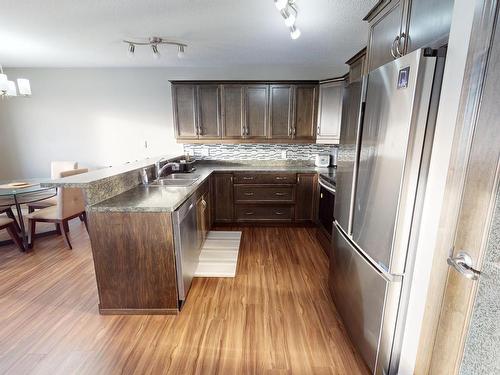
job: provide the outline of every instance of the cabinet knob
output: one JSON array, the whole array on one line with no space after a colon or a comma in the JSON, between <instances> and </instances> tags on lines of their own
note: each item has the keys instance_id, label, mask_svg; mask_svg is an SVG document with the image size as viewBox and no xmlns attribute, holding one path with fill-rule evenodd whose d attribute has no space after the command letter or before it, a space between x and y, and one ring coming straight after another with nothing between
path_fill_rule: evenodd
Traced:
<instances>
[{"instance_id":1,"label":"cabinet knob","mask_svg":"<svg viewBox=\"0 0 500 375\"><path fill-rule=\"evenodd\" d=\"M275 211L275 214L278 215L282 215L285 214L281 211Z\"/></svg>"},{"instance_id":2,"label":"cabinet knob","mask_svg":"<svg viewBox=\"0 0 500 375\"><path fill-rule=\"evenodd\" d=\"M248 211L244 213L246 214L244 215L254 215L254 212L250 211Z\"/></svg>"}]
</instances>

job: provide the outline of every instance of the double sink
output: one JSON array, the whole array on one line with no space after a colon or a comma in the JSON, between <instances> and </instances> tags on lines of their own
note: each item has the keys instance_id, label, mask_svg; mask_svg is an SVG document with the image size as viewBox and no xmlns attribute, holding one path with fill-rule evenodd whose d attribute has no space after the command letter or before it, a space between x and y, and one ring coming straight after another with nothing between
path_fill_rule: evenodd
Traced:
<instances>
[{"instance_id":1,"label":"double sink","mask_svg":"<svg viewBox=\"0 0 500 375\"><path fill-rule=\"evenodd\" d=\"M162 178L160 178L148 185L151 186L162 186L181 187L185 187L193 185L200 177L199 175L195 175L188 173L174 173Z\"/></svg>"}]
</instances>

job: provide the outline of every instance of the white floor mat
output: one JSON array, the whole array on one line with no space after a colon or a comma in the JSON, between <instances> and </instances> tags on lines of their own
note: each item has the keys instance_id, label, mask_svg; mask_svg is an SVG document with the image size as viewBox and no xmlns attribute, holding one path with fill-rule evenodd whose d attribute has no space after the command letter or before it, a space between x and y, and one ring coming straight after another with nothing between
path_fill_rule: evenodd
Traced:
<instances>
[{"instance_id":1,"label":"white floor mat","mask_svg":"<svg viewBox=\"0 0 500 375\"><path fill-rule=\"evenodd\" d=\"M210 231L205 242L200 254L198 269L195 273L195 277L235 277L242 232L236 231Z\"/></svg>"}]
</instances>

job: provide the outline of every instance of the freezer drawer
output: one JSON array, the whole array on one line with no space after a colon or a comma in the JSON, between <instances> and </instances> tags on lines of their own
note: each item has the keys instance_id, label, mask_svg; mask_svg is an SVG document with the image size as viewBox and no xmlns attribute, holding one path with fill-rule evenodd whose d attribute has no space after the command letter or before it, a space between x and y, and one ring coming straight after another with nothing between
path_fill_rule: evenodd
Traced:
<instances>
[{"instance_id":1,"label":"freezer drawer","mask_svg":"<svg viewBox=\"0 0 500 375\"><path fill-rule=\"evenodd\" d=\"M347 331L353 343L373 373L380 374L388 373L392 350L393 336L401 286L400 281L391 281L363 257L352 245L336 224L333 231L333 246L332 257L330 261L330 284L335 304Z\"/></svg>"}]
</instances>

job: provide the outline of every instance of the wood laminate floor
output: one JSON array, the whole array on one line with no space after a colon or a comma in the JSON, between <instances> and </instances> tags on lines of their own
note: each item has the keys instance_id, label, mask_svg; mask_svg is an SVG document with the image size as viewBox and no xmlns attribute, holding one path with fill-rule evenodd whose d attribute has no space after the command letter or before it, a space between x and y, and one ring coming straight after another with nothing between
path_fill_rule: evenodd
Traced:
<instances>
[{"instance_id":1,"label":"wood laminate floor","mask_svg":"<svg viewBox=\"0 0 500 375\"><path fill-rule=\"evenodd\" d=\"M315 238L315 230L311 228L237 228L244 231L236 279L195 279L183 311L177 316L100 316L97 307L98 299L89 240L82 224L76 219L70 226L74 250L66 250L62 237L39 238L34 252L24 255L12 246L0 247L0 373L21 374L292 374L368 374L367 370L347 338L327 289L327 259Z\"/></svg>"}]
</instances>

